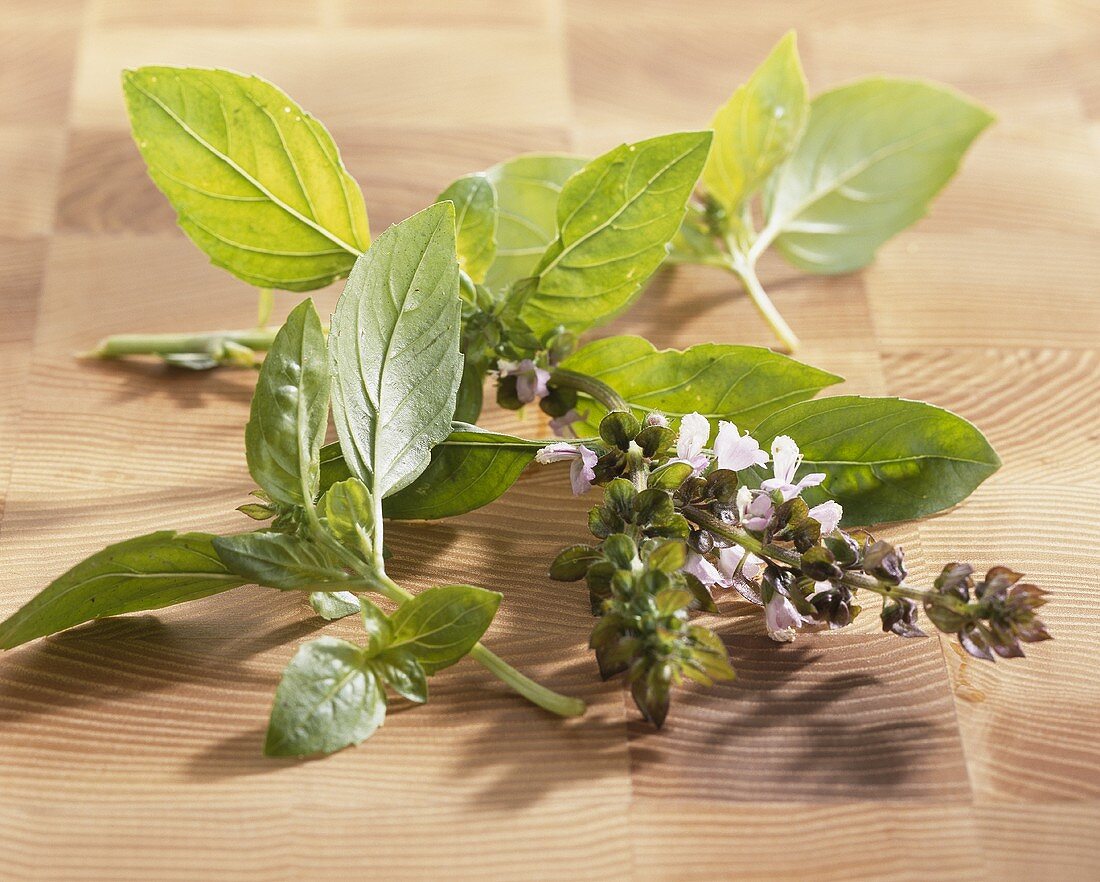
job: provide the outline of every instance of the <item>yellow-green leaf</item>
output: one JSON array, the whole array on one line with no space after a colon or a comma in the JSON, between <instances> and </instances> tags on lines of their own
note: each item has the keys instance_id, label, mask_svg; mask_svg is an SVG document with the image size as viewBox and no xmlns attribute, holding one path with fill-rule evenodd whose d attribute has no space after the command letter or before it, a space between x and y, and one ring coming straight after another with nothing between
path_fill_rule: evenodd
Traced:
<instances>
[{"instance_id":1,"label":"yellow-green leaf","mask_svg":"<svg viewBox=\"0 0 1100 882\"><path fill-rule=\"evenodd\" d=\"M807 86L798 55L794 31L783 37L765 61L716 113L711 124L715 135L702 176L704 187L732 214L737 214L742 203L758 189L777 166L787 158L797 143L805 124L809 109Z\"/></svg>"},{"instance_id":2,"label":"yellow-green leaf","mask_svg":"<svg viewBox=\"0 0 1100 882\"><path fill-rule=\"evenodd\" d=\"M361 191L342 163L334 141L322 125L275 86L259 78L216 69L145 67L123 73L123 84L134 138L154 182L175 208L181 228L215 263L247 282L265 288L304 291L322 287L348 274L357 255L366 250L371 240Z\"/></svg>"},{"instance_id":3,"label":"yellow-green leaf","mask_svg":"<svg viewBox=\"0 0 1100 882\"><path fill-rule=\"evenodd\" d=\"M487 286L496 290L505 288L517 280L530 275L541 258L546 248L557 237L557 205L564 183L587 162L586 158L565 155L532 154L518 156L490 168L485 173L495 190L497 199L496 255L484 281Z\"/></svg>"},{"instance_id":4,"label":"yellow-green leaf","mask_svg":"<svg viewBox=\"0 0 1100 882\"><path fill-rule=\"evenodd\" d=\"M496 250L495 238L497 221L496 196L493 186L484 174L476 174L459 178L440 194L436 202L451 201L455 207L456 247L459 264L473 281L480 283L493 262Z\"/></svg>"},{"instance_id":5,"label":"yellow-green leaf","mask_svg":"<svg viewBox=\"0 0 1100 882\"><path fill-rule=\"evenodd\" d=\"M709 149L711 132L687 132L666 135L629 145L624 144L595 159L566 182L557 206L558 236L548 248L535 270L536 283L526 292L520 315L537 335L545 335L559 326L578 333L607 320L628 305L666 256L669 242L677 232Z\"/></svg>"}]
</instances>

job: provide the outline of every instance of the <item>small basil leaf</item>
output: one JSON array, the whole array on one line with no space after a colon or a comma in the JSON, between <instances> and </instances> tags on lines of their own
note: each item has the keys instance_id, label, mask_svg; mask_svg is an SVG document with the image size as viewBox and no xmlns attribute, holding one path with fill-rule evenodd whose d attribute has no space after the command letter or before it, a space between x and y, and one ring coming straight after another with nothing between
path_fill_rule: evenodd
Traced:
<instances>
[{"instance_id":1,"label":"small basil leaf","mask_svg":"<svg viewBox=\"0 0 1100 882\"><path fill-rule=\"evenodd\" d=\"M302 291L318 289L349 273L356 256L371 244L361 190L342 164L336 145L324 127L276 87L259 78L226 71L189 68L145 67L123 73L123 87L135 140L154 182L176 210L180 227L215 263L247 282L263 288Z\"/></svg>"},{"instance_id":2,"label":"small basil leaf","mask_svg":"<svg viewBox=\"0 0 1100 882\"><path fill-rule=\"evenodd\" d=\"M393 631L392 647L404 647L413 654L427 673L432 674L457 662L469 652L481 637L493 619L502 597L499 593L465 585L450 585L426 590L412 599L401 604L390 618Z\"/></svg>"},{"instance_id":3,"label":"small basil leaf","mask_svg":"<svg viewBox=\"0 0 1100 882\"><path fill-rule=\"evenodd\" d=\"M464 364L463 370L456 400L454 419L461 422L476 423L481 413L483 404L484 373L467 359Z\"/></svg>"},{"instance_id":4,"label":"small basil leaf","mask_svg":"<svg viewBox=\"0 0 1100 882\"><path fill-rule=\"evenodd\" d=\"M493 261L496 249L495 236L497 220L496 195L492 184L484 174L474 174L458 179L439 195L437 202L449 201L453 203L455 212L456 242L457 255L460 266L474 282L482 282Z\"/></svg>"},{"instance_id":5,"label":"small basil leaf","mask_svg":"<svg viewBox=\"0 0 1100 882\"><path fill-rule=\"evenodd\" d=\"M344 747L362 742L383 724L386 711L385 694L376 674L369 667L361 649L350 642L326 636L303 644L285 670L276 692L264 749L268 756L303 756L321 753L331 753Z\"/></svg>"},{"instance_id":6,"label":"small basil leaf","mask_svg":"<svg viewBox=\"0 0 1100 882\"><path fill-rule=\"evenodd\" d=\"M333 415L342 451L349 468L381 499L407 486L429 465L431 449L449 433L464 361L459 350L460 305L452 203L446 202L431 206L383 233L354 267L332 318L329 341L333 390Z\"/></svg>"},{"instance_id":7,"label":"small basil leaf","mask_svg":"<svg viewBox=\"0 0 1100 882\"><path fill-rule=\"evenodd\" d=\"M608 319L628 305L668 253L668 243L676 234L709 149L711 132L686 132L667 135L616 148L593 161L566 182L557 206L558 236L547 249L533 274L537 279L536 289L528 295L519 316L541 337L560 327L579 333Z\"/></svg>"},{"instance_id":8,"label":"small basil leaf","mask_svg":"<svg viewBox=\"0 0 1100 882\"><path fill-rule=\"evenodd\" d=\"M416 703L425 703L428 699L428 686L426 674L420 663L409 649L388 649L371 659L371 665L388 685L401 696Z\"/></svg>"},{"instance_id":9,"label":"small basil leaf","mask_svg":"<svg viewBox=\"0 0 1100 882\"><path fill-rule=\"evenodd\" d=\"M393 639L393 631L391 621L382 610L366 597L359 597L361 616L364 629L370 638L370 645L368 649L368 655L373 656L390 645Z\"/></svg>"},{"instance_id":10,"label":"small basil leaf","mask_svg":"<svg viewBox=\"0 0 1100 882\"><path fill-rule=\"evenodd\" d=\"M242 585L245 581L229 571L214 552L212 535L161 531L111 545L74 566L38 594L0 625L0 648L9 649L33 639L55 633L95 619L137 611L157 609L215 594Z\"/></svg>"},{"instance_id":11,"label":"small basil leaf","mask_svg":"<svg viewBox=\"0 0 1100 882\"><path fill-rule=\"evenodd\" d=\"M278 333L262 365L252 401L249 420L245 432L247 461L252 477L271 499L289 505L303 505L312 501L318 490L318 457L328 420L329 383L324 332L312 301L306 299L293 310Z\"/></svg>"},{"instance_id":12,"label":"small basil leaf","mask_svg":"<svg viewBox=\"0 0 1100 882\"><path fill-rule=\"evenodd\" d=\"M309 599L310 605L316 614L329 621L337 620L360 612L360 603L356 595L346 591L337 592L314 592L310 594Z\"/></svg>"},{"instance_id":13,"label":"small basil leaf","mask_svg":"<svg viewBox=\"0 0 1100 882\"><path fill-rule=\"evenodd\" d=\"M357 478L352 477L330 486L318 502L317 509L330 533L344 545L354 551L359 552L365 544L369 547L370 532L373 521L372 501L366 486Z\"/></svg>"},{"instance_id":14,"label":"small basil leaf","mask_svg":"<svg viewBox=\"0 0 1100 882\"><path fill-rule=\"evenodd\" d=\"M751 429L769 414L812 396L829 385L842 382L842 378L764 348L738 345L702 344L683 350L657 350L649 341L637 336L619 336L594 341L563 360L561 367L595 377L615 389L639 415L656 411L674 419L695 411L713 420L732 420L741 429ZM573 426L579 435L591 434L607 410L586 397L584 422Z\"/></svg>"},{"instance_id":15,"label":"small basil leaf","mask_svg":"<svg viewBox=\"0 0 1100 882\"><path fill-rule=\"evenodd\" d=\"M925 82L874 77L822 93L812 103L810 117L800 143L768 190L766 229L777 233L776 248L795 266L814 273L843 273L869 264L879 246L924 215L931 200L955 173L968 146L994 119L989 112L946 87Z\"/></svg>"},{"instance_id":16,"label":"small basil leaf","mask_svg":"<svg viewBox=\"0 0 1100 882\"><path fill-rule=\"evenodd\" d=\"M783 37L765 61L716 113L711 124L715 137L701 179L708 192L721 203L729 214L736 215L742 203L758 189L778 165L785 160L797 144L808 115L807 86L796 47L795 35L792 30Z\"/></svg>"},{"instance_id":17,"label":"small basil leaf","mask_svg":"<svg viewBox=\"0 0 1100 882\"><path fill-rule=\"evenodd\" d=\"M766 450L779 434L794 438L804 456L799 475L816 472L826 473L824 485L806 489L802 495L810 506L831 498L843 505L845 525L865 525L918 518L943 510L965 499L974 489L1000 466L1000 460L980 431L964 419L944 409L921 402L892 398L841 396L796 404L775 414L756 427L755 436Z\"/></svg>"},{"instance_id":18,"label":"small basil leaf","mask_svg":"<svg viewBox=\"0 0 1100 882\"><path fill-rule=\"evenodd\" d=\"M230 571L256 584L283 590L313 589L326 584L352 581L340 562L325 547L288 533L255 532L215 538L213 544L218 556Z\"/></svg>"},{"instance_id":19,"label":"small basil leaf","mask_svg":"<svg viewBox=\"0 0 1100 882\"><path fill-rule=\"evenodd\" d=\"M582 157L532 154L519 156L501 163L487 170L485 174L494 187L497 199L496 250L495 258L485 278L485 284L495 290L500 290L531 274L546 248L557 237L557 204L563 186L567 179L584 166L587 160Z\"/></svg>"}]
</instances>

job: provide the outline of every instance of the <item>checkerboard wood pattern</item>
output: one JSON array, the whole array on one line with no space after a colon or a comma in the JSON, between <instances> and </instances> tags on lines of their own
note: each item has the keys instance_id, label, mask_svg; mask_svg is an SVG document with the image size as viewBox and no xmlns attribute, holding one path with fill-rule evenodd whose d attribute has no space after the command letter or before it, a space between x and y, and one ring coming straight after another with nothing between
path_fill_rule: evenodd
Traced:
<instances>
[{"instance_id":1,"label":"checkerboard wood pattern","mask_svg":"<svg viewBox=\"0 0 1100 882\"><path fill-rule=\"evenodd\" d=\"M215 268L181 235L128 138L118 71L145 63L217 65L260 74L278 83L329 126L364 191L375 232L421 208L454 177L526 150L600 151L624 140L702 124L787 28L795 27L813 89L879 71L944 80L984 101L1000 115L926 219L885 247L873 267L849 277L807 278L769 257L761 275L805 341L804 359L849 377L842 391L926 398L974 420L1000 449L1005 467L952 513L886 531L904 546L919 578L953 558L1014 565L1054 593L1046 618L1057 640L1035 647L1026 662L979 665L946 640L903 641L878 634L874 609L848 631L772 646L756 618L734 603L722 627L740 678L712 690L682 692L661 734L639 723L618 682L600 683L585 645L590 622L583 587L550 583L543 574L555 549L583 537L583 510L556 469L530 473L499 503L445 524L395 526L396 575L415 589L456 577L503 591L506 599L486 641L527 672L591 703L585 719L559 723L519 700L469 662L433 680L430 706L394 709L377 738L320 762L273 761L259 756L272 690L296 643L319 630L297 596L251 588L157 613L104 621L0 656L0 878L15 880L309 880L325 878L519 880L915 879L1080 880L1099 877L1100 789L1096 498L1100 491L1100 8L1093 2L1010 0L703 2L511 0L399 3L301 0L2 0L0 33L0 613L7 614L76 560L109 542L165 526L219 531L245 527L232 511L250 489L241 444L253 376L227 371L196 376L145 363L97 364L73 359L105 333L246 326L255 318L254 292ZM768 331L727 277L699 267L667 270L612 331L642 333L663 347L703 341L770 344ZM509 415L488 412L487 424L515 427ZM323 312L335 302L333 289L316 297Z\"/></svg>"}]
</instances>

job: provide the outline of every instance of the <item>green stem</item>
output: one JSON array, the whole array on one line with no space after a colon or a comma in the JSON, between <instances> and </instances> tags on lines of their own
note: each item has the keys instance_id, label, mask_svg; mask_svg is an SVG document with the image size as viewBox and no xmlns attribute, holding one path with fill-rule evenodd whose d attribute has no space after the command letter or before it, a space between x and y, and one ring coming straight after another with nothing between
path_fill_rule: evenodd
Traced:
<instances>
[{"instance_id":1,"label":"green stem","mask_svg":"<svg viewBox=\"0 0 1100 882\"><path fill-rule=\"evenodd\" d=\"M610 411L630 411L629 405L626 400L610 386L594 377L589 375L562 368L556 367L551 372L550 382L561 387L572 388L585 394L599 402Z\"/></svg>"},{"instance_id":2,"label":"green stem","mask_svg":"<svg viewBox=\"0 0 1100 882\"><path fill-rule=\"evenodd\" d=\"M734 250L731 255L729 267L740 279L748 295L760 314L773 330L785 350L792 353L800 347L800 340L785 320L763 288L756 274L755 265Z\"/></svg>"},{"instance_id":3,"label":"green stem","mask_svg":"<svg viewBox=\"0 0 1100 882\"><path fill-rule=\"evenodd\" d=\"M801 556L795 551L771 545L765 547L761 541L742 528L727 524L703 509L688 505L681 510L684 516L706 530L734 542L750 553L796 568L801 566ZM864 589L892 599L904 598L921 602L928 596L928 592L902 585L889 584L863 573L845 572L840 581L852 589Z\"/></svg>"},{"instance_id":4,"label":"green stem","mask_svg":"<svg viewBox=\"0 0 1100 882\"><path fill-rule=\"evenodd\" d=\"M230 330L201 333L159 334L131 334L117 335L105 338L87 355L91 357L107 359L136 355L157 355L202 354L219 355L228 341L255 351L267 351L271 346L279 327Z\"/></svg>"},{"instance_id":5,"label":"green stem","mask_svg":"<svg viewBox=\"0 0 1100 882\"><path fill-rule=\"evenodd\" d=\"M534 704L557 715L565 717L581 716L587 707L582 700L562 695L539 684L518 671L479 642L474 646L469 655L516 692ZM374 589L398 604L411 600L414 596L398 585L382 571L368 575Z\"/></svg>"}]
</instances>

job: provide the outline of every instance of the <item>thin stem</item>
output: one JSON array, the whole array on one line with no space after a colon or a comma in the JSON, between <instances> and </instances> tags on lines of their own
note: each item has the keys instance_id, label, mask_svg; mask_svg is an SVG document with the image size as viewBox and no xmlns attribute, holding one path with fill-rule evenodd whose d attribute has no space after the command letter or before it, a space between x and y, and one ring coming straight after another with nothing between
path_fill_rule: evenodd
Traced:
<instances>
[{"instance_id":1,"label":"thin stem","mask_svg":"<svg viewBox=\"0 0 1100 882\"><path fill-rule=\"evenodd\" d=\"M202 333L160 334L123 334L105 338L86 356L106 359L137 355L221 354L226 343L232 343L256 351L265 351L270 348L279 329L274 327L243 330L227 330Z\"/></svg>"},{"instance_id":2,"label":"thin stem","mask_svg":"<svg viewBox=\"0 0 1100 882\"><path fill-rule=\"evenodd\" d=\"M801 566L801 557L797 552L772 545L765 546L761 541L742 528L725 523L709 512L691 505L682 508L684 516L708 531L734 542L750 553L796 568ZM864 589L892 599L904 598L922 602L929 593L902 585L888 584L864 573L845 572L840 581L852 589Z\"/></svg>"},{"instance_id":3,"label":"thin stem","mask_svg":"<svg viewBox=\"0 0 1100 882\"><path fill-rule=\"evenodd\" d=\"M731 243L731 259L729 267L740 279L748 295L760 314L773 330L785 350L793 353L800 347L800 340L788 324L765 291L756 274L755 265L737 251Z\"/></svg>"},{"instance_id":4,"label":"thin stem","mask_svg":"<svg viewBox=\"0 0 1100 882\"><path fill-rule=\"evenodd\" d=\"M479 642L474 646L469 655L516 692L534 704L557 715L565 717L580 716L585 712L586 706L583 700L562 695L542 686L518 671ZM376 572L369 577L375 590L400 604L413 598L412 594L403 589L383 572Z\"/></svg>"},{"instance_id":5,"label":"thin stem","mask_svg":"<svg viewBox=\"0 0 1100 882\"><path fill-rule=\"evenodd\" d=\"M556 367L551 372L550 382L561 387L572 388L584 393L602 404L610 411L629 411L629 406L625 399L610 386L594 377L567 369Z\"/></svg>"},{"instance_id":6,"label":"thin stem","mask_svg":"<svg viewBox=\"0 0 1100 882\"><path fill-rule=\"evenodd\" d=\"M263 329L267 327L270 319L274 304L274 293L272 289L266 288L260 288L258 302L257 328Z\"/></svg>"}]
</instances>

